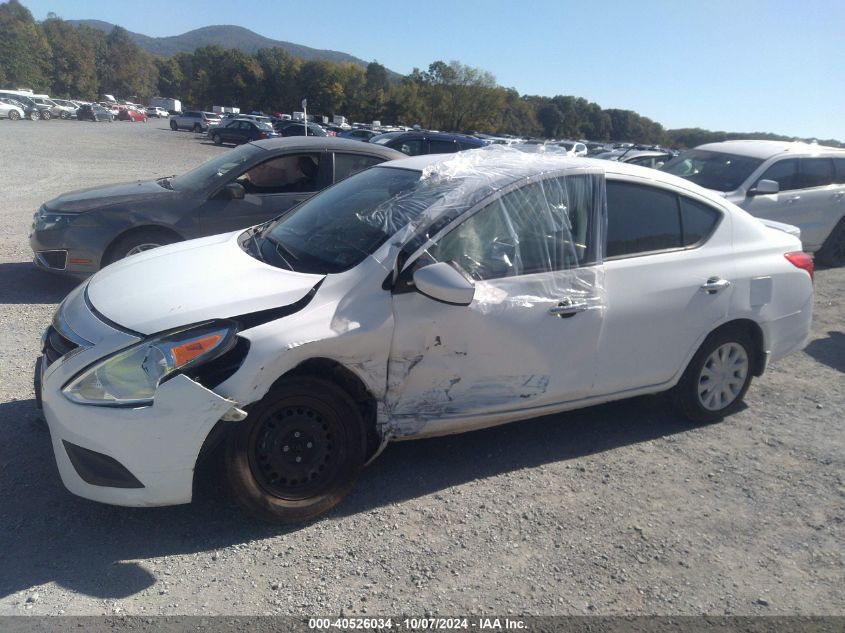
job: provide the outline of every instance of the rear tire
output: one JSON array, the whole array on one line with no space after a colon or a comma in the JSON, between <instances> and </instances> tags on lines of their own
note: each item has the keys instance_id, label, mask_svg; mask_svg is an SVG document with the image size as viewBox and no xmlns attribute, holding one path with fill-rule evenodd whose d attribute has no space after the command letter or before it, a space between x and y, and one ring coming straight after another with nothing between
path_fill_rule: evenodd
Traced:
<instances>
[{"instance_id":1,"label":"rear tire","mask_svg":"<svg viewBox=\"0 0 845 633\"><path fill-rule=\"evenodd\" d=\"M170 122L170 126L171 130L176 131L178 130L178 126L177 126L176 122L171 120Z\"/></svg>"},{"instance_id":2,"label":"rear tire","mask_svg":"<svg viewBox=\"0 0 845 633\"><path fill-rule=\"evenodd\" d=\"M756 355L753 341L741 328L727 328L710 334L705 340L690 362L678 384L671 393L677 407L684 416L693 421L708 423L719 421L739 408L752 380Z\"/></svg>"},{"instance_id":3,"label":"rear tire","mask_svg":"<svg viewBox=\"0 0 845 633\"><path fill-rule=\"evenodd\" d=\"M38 120L40 117L40 115L38 111L31 111L28 116L29 120L34 121Z\"/></svg>"},{"instance_id":4,"label":"rear tire","mask_svg":"<svg viewBox=\"0 0 845 633\"><path fill-rule=\"evenodd\" d=\"M222 145L222 139L219 134L215 134L213 135L212 136L212 140L215 145Z\"/></svg>"},{"instance_id":5,"label":"rear tire","mask_svg":"<svg viewBox=\"0 0 845 633\"><path fill-rule=\"evenodd\" d=\"M9 119L14 121L18 120L22 117L21 116L19 112L15 110L11 110L9 113Z\"/></svg>"},{"instance_id":6,"label":"rear tire","mask_svg":"<svg viewBox=\"0 0 845 633\"><path fill-rule=\"evenodd\" d=\"M62 120L66 120L70 118L70 113L66 111L62 111L60 117Z\"/></svg>"},{"instance_id":7,"label":"rear tire","mask_svg":"<svg viewBox=\"0 0 845 633\"><path fill-rule=\"evenodd\" d=\"M41 113L41 118L46 121L51 119L52 117L51 113L47 110L43 110Z\"/></svg>"},{"instance_id":8,"label":"rear tire","mask_svg":"<svg viewBox=\"0 0 845 633\"><path fill-rule=\"evenodd\" d=\"M202 130L201 126L200 125L195 123L193 126L192 131L196 133L200 133Z\"/></svg>"},{"instance_id":9,"label":"rear tire","mask_svg":"<svg viewBox=\"0 0 845 633\"><path fill-rule=\"evenodd\" d=\"M285 380L250 409L248 417L227 437L226 456L226 471L229 484L236 499L249 513L262 520L278 524L296 523L309 520L329 510L339 503L348 492L362 471L365 461L366 435L362 418L355 403L347 393L333 383L309 376L296 376Z\"/></svg>"},{"instance_id":10,"label":"rear tire","mask_svg":"<svg viewBox=\"0 0 845 633\"><path fill-rule=\"evenodd\" d=\"M823 265L833 267L840 267L845 265L845 217L843 217L833 229L821 248L816 255L816 260Z\"/></svg>"}]
</instances>

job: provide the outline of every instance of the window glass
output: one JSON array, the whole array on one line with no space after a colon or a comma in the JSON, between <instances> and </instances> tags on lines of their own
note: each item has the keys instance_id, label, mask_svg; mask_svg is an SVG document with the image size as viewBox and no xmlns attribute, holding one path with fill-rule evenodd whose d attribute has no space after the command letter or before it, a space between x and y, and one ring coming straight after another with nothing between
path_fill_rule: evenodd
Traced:
<instances>
[{"instance_id":1,"label":"window glass","mask_svg":"<svg viewBox=\"0 0 845 633\"><path fill-rule=\"evenodd\" d=\"M798 163L797 159L787 159L776 162L765 171L760 180L766 179L775 181L779 183L780 191L786 191L799 188L797 173L797 169Z\"/></svg>"},{"instance_id":2,"label":"window glass","mask_svg":"<svg viewBox=\"0 0 845 633\"><path fill-rule=\"evenodd\" d=\"M531 183L502 196L467 219L445 236L431 249L430 254L438 261L455 261L475 279L490 279L554 271L575 267L589 260L593 187L593 179L588 176L571 176L567 178L555 178Z\"/></svg>"},{"instance_id":3,"label":"window glass","mask_svg":"<svg viewBox=\"0 0 845 633\"><path fill-rule=\"evenodd\" d=\"M818 187L830 185L834 180L833 161L828 158L805 158L801 160L801 188L807 188Z\"/></svg>"},{"instance_id":4,"label":"window glass","mask_svg":"<svg viewBox=\"0 0 845 633\"><path fill-rule=\"evenodd\" d=\"M383 159L377 157L352 154L335 153L335 182L342 180L369 167L383 162Z\"/></svg>"},{"instance_id":5,"label":"window glass","mask_svg":"<svg viewBox=\"0 0 845 633\"><path fill-rule=\"evenodd\" d=\"M319 159L319 154L311 153L309 154L291 154L277 157L256 165L246 172L237 180L244 188L246 193L257 194L312 192L316 190Z\"/></svg>"},{"instance_id":6,"label":"window glass","mask_svg":"<svg viewBox=\"0 0 845 633\"><path fill-rule=\"evenodd\" d=\"M688 246L696 244L709 235L720 218L720 213L707 205L683 196L680 197L683 231L683 245Z\"/></svg>"},{"instance_id":7,"label":"window glass","mask_svg":"<svg viewBox=\"0 0 845 633\"><path fill-rule=\"evenodd\" d=\"M682 153L662 166L661 170L689 180L706 188L725 192L737 189L763 161L760 159L720 152L694 149Z\"/></svg>"},{"instance_id":8,"label":"window glass","mask_svg":"<svg viewBox=\"0 0 845 633\"><path fill-rule=\"evenodd\" d=\"M457 143L439 140L429 140L430 149L430 153L453 153L458 151Z\"/></svg>"},{"instance_id":9,"label":"window glass","mask_svg":"<svg viewBox=\"0 0 845 633\"><path fill-rule=\"evenodd\" d=\"M675 194L654 188L626 183L607 181L607 210L608 216L606 257L614 257L682 247L680 218L677 200Z\"/></svg>"},{"instance_id":10,"label":"window glass","mask_svg":"<svg viewBox=\"0 0 845 633\"><path fill-rule=\"evenodd\" d=\"M845 158L836 158L834 160L836 171L835 182L838 184L845 184Z\"/></svg>"},{"instance_id":11,"label":"window glass","mask_svg":"<svg viewBox=\"0 0 845 633\"><path fill-rule=\"evenodd\" d=\"M396 149L410 156L416 156L425 153L425 141L420 139L414 140L406 140L396 145Z\"/></svg>"}]
</instances>

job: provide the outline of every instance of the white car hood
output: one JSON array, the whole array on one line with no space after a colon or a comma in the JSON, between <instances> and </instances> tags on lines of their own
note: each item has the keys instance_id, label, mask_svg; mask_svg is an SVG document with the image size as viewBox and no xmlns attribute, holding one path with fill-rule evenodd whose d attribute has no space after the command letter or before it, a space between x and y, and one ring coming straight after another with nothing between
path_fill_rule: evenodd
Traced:
<instances>
[{"instance_id":1,"label":"white car hood","mask_svg":"<svg viewBox=\"0 0 845 633\"><path fill-rule=\"evenodd\" d=\"M264 310L288 306L305 297L324 276L298 273L273 267L254 258L242 250L237 242L239 231L170 245L132 256L107 267L92 277L87 286L87 297L94 309L107 319L125 328L144 334L151 334L211 319L237 317Z\"/></svg>"}]
</instances>

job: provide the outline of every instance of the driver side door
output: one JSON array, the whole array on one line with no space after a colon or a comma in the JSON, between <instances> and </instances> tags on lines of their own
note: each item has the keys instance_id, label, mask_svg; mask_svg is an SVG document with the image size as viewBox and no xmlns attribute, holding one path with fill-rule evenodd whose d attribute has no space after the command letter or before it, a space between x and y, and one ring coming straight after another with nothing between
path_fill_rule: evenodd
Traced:
<instances>
[{"instance_id":1,"label":"driver side door","mask_svg":"<svg viewBox=\"0 0 845 633\"><path fill-rule=\"evenodd\" d=\"M213 193L200 211L200 224L204 234L209 235L242 229L265 222L285 213L324 187L327 179L325 152L303 152L276 156L249 168L226 184L240 184L244 194L242 199L232 198L225 185ZM251 185L249 181L250 173L265 164L279 162L282 168L275 170L258 185ZM301 159L310 160L316 171L308 180L298 167Z\"/></svg>"},{"instance_id":2,"label":"driver side door","mask_svg":"<svg viewBox=\"0 0 845 633\"><path fill-rule=\"evenodd\" d=\"M393 289L394 332L389 362L387 408L397 436L422 436L457 432L491 424L491 416L527 417L524 411L587 397L592 391L597 368L596 354L603 317L601 275L597 244L602 218L603 176L593 174L550 178L525 184L487 201L448 228L405 267ZM450 261L474 279L475 295L469 306L446 304L421 293L413 284L413 272L434 261Z\"/></svg>"}]
</instances>

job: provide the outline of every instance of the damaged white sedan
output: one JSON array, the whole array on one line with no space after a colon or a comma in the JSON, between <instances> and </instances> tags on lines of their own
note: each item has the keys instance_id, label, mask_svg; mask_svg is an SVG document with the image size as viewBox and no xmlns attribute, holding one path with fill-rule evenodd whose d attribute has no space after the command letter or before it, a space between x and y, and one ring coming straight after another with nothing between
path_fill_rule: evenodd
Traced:
<instances>
[{"instance_id":1,"label":"damaged white sedan","mask_svg":"<svg viewBox=\"0 0 845 633\"><path fill-rule=\"evenodd\" d=\"M272 522L302 521L338 504L366 464L390 441L453 433L670 389L681 411L694 421L718 420L738 407L753 376L760 376L769 362L802 348L810 330L813 268L796 235L767 226L720 197L679 178L645 168L495 147L447 156L420 156L377 166L337 184L276 221L249 230L190 241L138 254L104 269L66 298L45 334L35 378L63 483L75 494L106 503L137 506L189 503L196 461L218 440L226 442L225 465L234 494L249 511Z\"/></svg>"}]
</instances>

